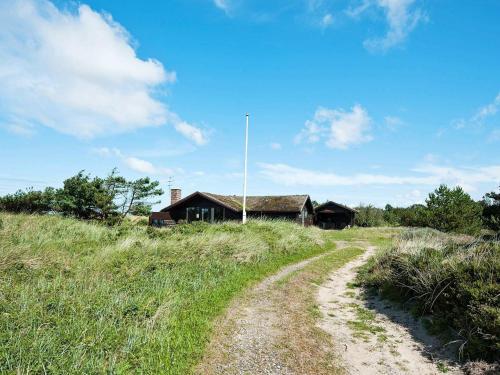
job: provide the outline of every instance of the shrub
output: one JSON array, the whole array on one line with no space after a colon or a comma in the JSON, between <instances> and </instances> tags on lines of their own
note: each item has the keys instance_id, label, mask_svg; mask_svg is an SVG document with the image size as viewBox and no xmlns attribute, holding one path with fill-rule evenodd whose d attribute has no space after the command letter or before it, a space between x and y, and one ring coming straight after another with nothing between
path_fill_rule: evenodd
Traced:
<instances>
[{"instance_id":1,"label":"shrub","mask_svg":"<svg viewBox=\"0 0 500 375\"><path fill-rule=\"evenodd\" d=\"M358 211L355 217L355 225L362 227L373 227L386 225L386 222L384 220L384 210L377 208L372 205L361 205L355 209Z\"/></svg>"},{"instance_id":2,"label":"shrub","mask_svg":"<svg viewBox=\"0 0 500 375\"><path fill-rule=\"evenodd\" d=\"M369 287L376 287L384 296L410 302L416 313L429 315L433 318L431 328L441 330L446 329L461 340L463 354L472 359L494 360L500 356L500 242L473 240L468 237L452 237L436 231L428 230L411 230L403 234L393 247L372 260L360 275L360 281Z\"/></svg>"},{"instance_id":3,"label":"shrub","mask_svg":"<svg viewBox=\"0 0 500 375\"><path fill-rule=\"evenodd\" d=\"M483 208L482 216L486 227L496 232L500 232L500 193L491 192L485 195L482 202Z\"/></svg>"}]
</instances>

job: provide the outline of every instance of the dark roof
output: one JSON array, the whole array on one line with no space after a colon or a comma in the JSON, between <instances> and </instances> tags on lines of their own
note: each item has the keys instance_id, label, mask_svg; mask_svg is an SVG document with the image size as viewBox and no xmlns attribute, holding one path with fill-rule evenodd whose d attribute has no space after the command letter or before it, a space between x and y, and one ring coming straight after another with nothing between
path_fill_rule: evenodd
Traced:
<instances>
[{"instance_id":1,"label":"dark roof","mask_svg":"<svg viewBox=\"0 0 500 375\"><path fill-rule=\"evenodd\" d=\"M324 212L323 208L333 205L337 206L352 212L357 213L358 211L354 209L349 207L332 201L328 201L314 208L316 212L321 211L323 210Z\"/></svg>"},{"instance_id":2,"label":"dark roof","mask_svg":"<svg viewBox=\"0 0 500 375\"><path fill-rule=\"evenodd\" d=\"M285 195L283 196L247 196L247 204L246 211L265 212L300 212L309 199L309 195ZM196 195L200 195L225 207L237 212L240 212L244 209L242 204L243 200L242 196L230 195L222 195L205 192L196 192L165 208L161 211L167 211L174 207L179 205L190 198Z\"/></svg>"},{"instance_id":3,"label":"dark roof","mask_svg":"<svg viewBox=\"0 0 500 375\"><path fill-rule=\"evenodd\" d=\"M246 207L247 211L288 212L300 212L309 197L308 195L285 195L281 196L247 196ZM242 208L243 197L232 195L228 196L209 193L202 193L208 196L210 196L219 201L222 202L231 207L236 211L241 211L243 207Z\"/></svg>"}]
</instances>

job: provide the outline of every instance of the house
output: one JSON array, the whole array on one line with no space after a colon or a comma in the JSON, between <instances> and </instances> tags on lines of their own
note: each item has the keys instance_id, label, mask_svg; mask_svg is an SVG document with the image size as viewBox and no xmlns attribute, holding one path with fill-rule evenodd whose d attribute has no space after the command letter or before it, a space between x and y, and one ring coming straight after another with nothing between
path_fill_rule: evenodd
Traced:
<instances>
[{"instance_id":1,"label":"house","mask_svg":"<svg viewBox=\"0 0 500 375\"><path fill-rule=\"evenodd\" d=\"M198 191L186 197L181 199L180 189L171 189L171 205L161 210L160 213L153 213L151 217L160 220L161 215L168 214L169 220L176 222L188 222L201 221L213 223L214 222L230 220L242 220L243 200L242 196L228 195L222 195ZM246 205L247 217L252 218L278 218L292 220L302 225L307 226L312 224L314 211L309 195L286 195L282 196L247 196Z\"/></svg>"},{"instance_id":2,"label":"house","mask_svg":"<svg viewBox=\"0 0 500 375\"><path fill-rule=\"evenodd\" d=\"M314 209L309 195L284 195L280 196L247 196L246 209L248 218L276 218L294 221L303 226L316 225L323 229L341 229L354 224L354 218L357 211L346 206L330 201L323 204ZM149 221L150 225L157 226L167 226L182 222L192 222L201 221L210 223L231 220L242 220L243 206L243 196L229 195L222 195L197 191L182 199L180 189L171 189L171 205L158 212L152 212Z\"/></svg>"},{"instance_id":3,"label":"house","mask_svg":"<svg viewBox=\"0 0 500 375\"><path fill-rule=\"evenodd\" d=\"M354 225L354 219L357 211L351 208L335 202L329 201L320 205L315 208L314 224L318 226L323 229L342 229L348 226Z\"/></svg>"}]
</instances>

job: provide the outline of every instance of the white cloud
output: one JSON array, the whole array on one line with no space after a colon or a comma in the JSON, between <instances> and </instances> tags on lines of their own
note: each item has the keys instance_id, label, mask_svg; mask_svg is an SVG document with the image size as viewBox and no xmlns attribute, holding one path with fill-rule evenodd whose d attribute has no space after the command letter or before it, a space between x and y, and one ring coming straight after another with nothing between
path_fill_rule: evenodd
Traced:
<instances>
[{"instance_id":1,"label":"white cloud","mask_svg":"<svg viewBox=\"0 0 500 375\"><path fill-rule=\"evenodd\" d=\"M29 137L34 136L35 132L32 126L19 124L10 124L6 126L6 130L11 133L17 135L24 137Z\"/></svg>"},{"instance_id":2,"label":"white cloud","mask_svg":"<svg viewBox=\"0 0 500 375\"><path fill-rule=\"evenodd\" d=\"M124 159L124 163L131 169L140 173L149 174L156 174L157 171L153 164L147 161L133 157L127 157L125 158Z\"/></svg>"},{"instance_id":3,"label":"white cloud","mask_svg":"<svg viewBox=\"0 0 500 375\"><path fill-rule=\"evenodd\" d=\"M270 148L273 150L280 150L282 149L282 145L280 143L274 142L270 144Z\"/></svg>"},{"instance_id":4,"label":"white cloud","mask_svg":"<svg viewBox=\"0 0 500 375\"><path fill-rule=\"evenodd\" d=\"M274 164L262 163L258 165L261 167L260 174L277 184L289 186L331 187L338 186L386 185L422 185L435 187L442 183L454 186L459 185L469 192L476 191L479 184L484 183L497 183L500 177L500 165L493 165L475 168L458 168L442 166L431 164L426 164L411 170L417 174L405 176L395 176L379 174L360 173L349 176L297 168L284 164Z\"/></svg>"},{"instance_id":5,"label":"white cloud","mask_svg":"<svg viewBox=\"0 0 500 375\"><path fill-rule=\"evenodd\" d=\"M371 38L364 41L365 48L372 51L385 51L404 42L409 34L415 29L418 24L427 19L426 15L418 8L413 7L415 0L365 0L358 7L350 8L345 13L352 17L357 18L373 6L383 10L388 26L387 34L383 37Z\"/></svg>"},{"instance_id":6,"label":"white cloud","mask_svg":"<svg viewBox=\"0 0 500 375\"><path fill-rule=\"evenodd\" d=\"M208 143L208 135L201 129L187 123L187 122L180 120L182 121L174 121L173 123L175 128L178 132L198 145L202 145Z\"/></svg>"},{"instance_id":7,"label":"white cloud","mask_svg":"<svg viewBox=\"0 0 500 375\"><path fill-rule=\"evenodd\" d=\"M500 108L500 94L499 92L492 102L479 108L472 116L467 119L463 118L455 119L451 121L451 127L455 129L455 130L459 130L473 126L481 126L486 123L488 118L493 117L497 114ZM495 135L495 129L491 135L490 133L490 141Z\"/></svg>"},{"instance_id":8,"label":"white cloud","mask_svg":"<svg viewBox=\"0 0 500 375\"><path fill-rule=\"evenodd\" d=\"M92 149L91 152L102 157L110 157L114 156L121 160L123 164L133 171L143 174L160 175L171 175L175 172L180 172L180 169L175 169L177 170L157 166L146 160L124 154L122 151L116 148L101 147Z\"/></svg>"},{"instance_id":9,"label":"white cloud","mask_svg":"<svg viewBox=\"0 0 500 375\"><path fill-rule=\"evenodd\" d=\"M324 29L332 25L334 20L332 14L328 13L321 18L320 25L320 27Z\"/></svg>"},{"instance_id":10,"label":"white cloud","mask_svg":"<svg viewBox=\"0 0 500 375\"><path fill-rule=\"evenodd\" d=\"M230 0L213 0L215 6L220 9L227 13L229 12L230 2Z\"/></svg>"},{"instance_id":11,"label":"white cloud","mask_svg":"<svg viewBox=\"0 0 500 375\"><path fill-rule=\"evenodd\" d=\"M403 125L404 125L404 121L399 118L395 116L385 116L384 119L384 121L387 127L391 130L396 130Z\"/></svg>"},{"instance_id":12,"label":"white cloud","mask_svg":"<svg viewBox=\"0 0 500 375\"><path fill-rule=\"evenodd\" d=\"M152 59L142 59L137 56L127 31L109 15L96 12L86 5L79 5L77 12L62 11L46 0L17 0L0 4L0 79L0 110L8 119L18 119L25 123L43 125L80 138L89 138L105 134L121 133L145 127L163 125L179 117L156 98L155 94L164 84L175 82L177 74L165 70L159 61Z\"/></svg>"},{"instance_id":13,"label":"white cloud","mask_svg":"<svg viewBox=\"0 0 500 375\"><path fill-rule=\"evenodd\" d=\"M320 107L316 110L313 120L306 121L304 129L295 137L296 144L304 140L309 143L315 143L324 138L328 147L336 149L347 149L349 146L371 141L373 138L369 133L371 126L371 120L366 110L361 105L356 105L351 108L351 111L346 111L342 109L331 109Z\"/></svg>"},{"instance_id":14,"label":"white cloud","mask_svg":"<svg viewBox=\"0 0 500 375\"><path fill-rule=\"evenodd\" d=\"M492 116L496 114L497 113L500 106L500 93L498 93L494 100L490 103L487 105L480 108L473 117L472 121L480 123L481 122L487 118Z\"/></svg>"}]
</instances>

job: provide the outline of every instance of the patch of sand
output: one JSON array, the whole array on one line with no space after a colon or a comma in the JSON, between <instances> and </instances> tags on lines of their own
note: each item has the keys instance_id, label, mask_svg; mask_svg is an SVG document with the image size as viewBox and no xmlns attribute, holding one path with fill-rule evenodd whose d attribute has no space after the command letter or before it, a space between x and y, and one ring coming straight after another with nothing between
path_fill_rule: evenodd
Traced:
<instances>
[{"instance_id":1,"label":"patch of sand","mask_svg":"<svg viewBox=\"0 0 500 375\"><path fill-rule=\"evenodd\" d=\"M440 374L445 371L449 374L461 374L459 367L449 360L450 354L442 347L437 339L427 334L421 323L405 312L391 306L386 302L377 297L363 297L359 288L352 287L351 282L355 279L356 271L374 252L375 248L370 246L362 256L331 274L327 281L319 288L317 298L322 317L318 326L330 335L343 362L343 366L347 374Z\"/></svg>"}]
</instances>

